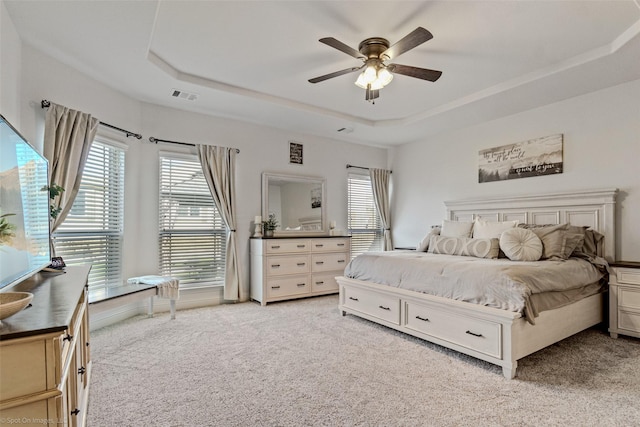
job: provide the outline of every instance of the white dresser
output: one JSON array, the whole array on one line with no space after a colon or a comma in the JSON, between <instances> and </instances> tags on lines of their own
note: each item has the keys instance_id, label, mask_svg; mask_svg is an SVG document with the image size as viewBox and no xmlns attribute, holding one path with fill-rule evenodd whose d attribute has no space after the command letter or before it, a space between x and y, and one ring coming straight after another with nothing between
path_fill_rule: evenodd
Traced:
<instances>
[{"instance_id":1,"label":"white dresser","mask_svg":"<svg viewBox=\"0 0 640 427\"><path fill-rule=\"evenodd\" d=\"M340 289L334 277L343 275L345 267L350 259L350 236L324 236L320 237L251 238L251 298L265 305L270 302L328 294L337 293Z\"/></svg>"},{"instance_id":2,"label":"white dresser","mask_svg":"<svg viewBox=\"0 0 640 427\"><path fill-rule=\"evenodd\" d=\"M619 261L610 264L612 272L609 281L610 288L609 303L609 330L610 334L613 338L617 338L618 334L622 334L640 338L640 262L623 262Z\"/></svg>"}]
</instances>

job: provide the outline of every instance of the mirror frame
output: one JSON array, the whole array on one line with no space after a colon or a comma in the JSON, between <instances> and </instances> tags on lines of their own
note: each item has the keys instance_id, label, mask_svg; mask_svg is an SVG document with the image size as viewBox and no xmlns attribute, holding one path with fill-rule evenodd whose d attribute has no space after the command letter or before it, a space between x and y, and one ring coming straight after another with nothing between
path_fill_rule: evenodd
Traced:
<instances>
[{"instance_id":1,"label":"mirror frame","mask_svg":"<svg viewBox=\"0 0 640 427\"><path fill-rule=\"evenodd\" d=\"M308 184L317 183L321 185L321 194L322 198L321 209L321 230L314 231L302 230L285 230L279 229L274 232L274 237L285 236L307 236L328 235L327 220L327 216L326 178L320 177L282 174L276 173L262 172L262 215L263 221L268 217L269 183L271 179L282 181L283 180Z\"/></svg>"}]
</instances>

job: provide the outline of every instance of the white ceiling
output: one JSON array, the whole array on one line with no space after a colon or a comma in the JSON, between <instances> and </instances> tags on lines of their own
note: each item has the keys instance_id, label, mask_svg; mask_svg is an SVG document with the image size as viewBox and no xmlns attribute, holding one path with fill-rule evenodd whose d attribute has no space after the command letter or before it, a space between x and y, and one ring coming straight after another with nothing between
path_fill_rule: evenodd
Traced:
<instances>
[{"instance_id":1,"label":"white ceiling","mask_svg":"<svg viewBox=\"0 0 640 427\"><path fill-rule=\"evenodd\" d=\"M640 0L570 1L268 1L3 1L23 41L139 101L257 123L292 131L359 143L385 146L417 141L437 133L512 114L546 104L640 78ZM308 79L361 64L358 60L317 41L323 37L333 37L356 49L363 38L384 37L393 44L420 25L430 31L435 37L392 62L443 71L442 77L434 83L399 75L383 90L374 106L364 100L364 90L354 85L357 72L315 84L308 83ZM173 88L200 95L195 102L171 97ZM352 133L336 132L341 128L353 129Z\"/></svg>"}]
</instances>

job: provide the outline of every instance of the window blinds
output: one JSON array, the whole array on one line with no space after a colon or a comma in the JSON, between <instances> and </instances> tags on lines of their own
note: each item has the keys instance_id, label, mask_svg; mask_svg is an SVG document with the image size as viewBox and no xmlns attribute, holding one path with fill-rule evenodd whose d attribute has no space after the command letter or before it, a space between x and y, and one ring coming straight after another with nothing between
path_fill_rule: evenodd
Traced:
<instances>
[{"instance_id":1,"label":"window blinds","mask_svg":"<svg viewBox=\"0 0 640 427\"><path fill-rule=\"evenodd\" d=\"M348 174L348 232L352 236L351 243L351 257L353 258L362 253L369 251L381 251L383 247L383 232L381 222L375 205L369 176L354 174Z\"/></svg>"},{"instance_id":2,"label":"window blinds","mask_svg":"<svg viewBox=\"0 0 640 427\"><path fill-rule=\"evenodd\" d=\"M92 267L89 277L89 289L121 285L122 281L121 274L121 262L124 202L124 171L125 153L122 148L102 142L93 141L85 167L79 191L69 214L53 235L53 239L57 255L63 257L67 265L91 263Z\"/></svg>"},{"instance_id":3,"label":"window blinds","mask_svg":"<svg viewBox=\"0 0 640 427\"><path fill-rule=\"evenodd\" d=\"M226 228L218 212L205 179L199 162L195 156L181 156L164 153L160 157L159 240L159 266L161 274L180 278L181 287L212 286L224 285Z\"/></svg>"}]
</instances>

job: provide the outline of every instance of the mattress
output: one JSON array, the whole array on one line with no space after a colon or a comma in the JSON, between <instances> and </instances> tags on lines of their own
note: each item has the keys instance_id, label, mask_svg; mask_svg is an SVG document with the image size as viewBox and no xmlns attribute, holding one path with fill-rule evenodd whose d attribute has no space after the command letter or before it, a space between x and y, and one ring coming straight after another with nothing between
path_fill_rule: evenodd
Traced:
<instances>
[{"instance_id":1,"label":"mattress","mask_svg":"<svg viewBox=\"0 0 640 427\"><path fill-rule=\"evenodd\" d=\"M535 323L535 319L541 311L557 308L602 291L601 280L605 274L588 260L577 258L525 262L506 259L488 259L465 256L444 255L412 251L390 251L386 252L367 252L353 259L344 270L346 277L481 305L520 313L531 323Z\"/></svg>"}]
</instances>

